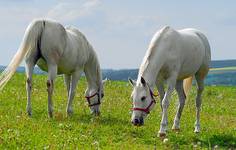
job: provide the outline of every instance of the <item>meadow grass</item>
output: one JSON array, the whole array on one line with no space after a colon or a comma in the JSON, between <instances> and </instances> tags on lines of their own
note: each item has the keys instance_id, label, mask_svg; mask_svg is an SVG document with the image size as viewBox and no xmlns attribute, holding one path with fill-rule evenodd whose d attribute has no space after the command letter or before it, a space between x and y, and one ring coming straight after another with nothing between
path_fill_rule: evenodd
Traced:
<instances>
[{"instance_id":1,"label":"meadow grass","mask_svg":"<svg viewBox=\"0 0 236 150\"><path fill-rule=\"evenodd\" d=\"M130 122L130 115L131 102L130 95L132 88L127 82L115 81L110 81L105 84L105 95L101 107L101 117L92 117L84 97L84 92L86 88L86 81L83 77L79 83L76 95L73 103L74 113L71 117L66 117L66 105L67 101L66 90L62 77L60 75L56 80L55 90L53 98L54 104L54 118L50 119L47 115L47 106L46 75L33 75L33 84L32 105L33 113L31 118L26 115L26 101L25 78L25 74L16 74L7 85L0 94L0 149L73 149L168 149L209 149L218 147L218 149L236 149L236 87L211 86L206 87L203 96L203 102L201 116L201 133L197 134L193 133L195 118L195 100L196 90L193 88L186 103L181 120L181 130L178 134L170 130L168 132L168 141L164 143L159 138L157 134L160 124L160 115L159 98L157 105L145 121L145 125L141 127L134 127ZM175 106L178 104L176 93L172 98L168 113L169 113L169 128L171 128L176 110Z\"/></svg>"}]
</instances>

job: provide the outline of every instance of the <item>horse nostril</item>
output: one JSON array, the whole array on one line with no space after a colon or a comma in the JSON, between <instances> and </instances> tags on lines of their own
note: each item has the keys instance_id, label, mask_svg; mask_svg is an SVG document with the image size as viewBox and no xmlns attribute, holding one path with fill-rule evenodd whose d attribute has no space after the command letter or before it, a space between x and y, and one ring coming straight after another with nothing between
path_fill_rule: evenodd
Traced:
<instances>
[{"instance_id":1,"label":"horse nostril","mask_svg":"<svg viewBox=\"0 0 236 150\"><path fill-rule=\"evenodd\" d=\"M143 118L140 118L140 125L143 125L144 123L144 122Z\"/></svg>"},{"instance_id":2,"label":"horse nostril","mask_svg":"<svg viewBox=\"0 0 236 150\"><path fill-rule=\"evenodd\" d=\"M134 119L132 122L133 125L138 125L139 124L139 120L138 119Z\"/></svg>"}]
</instances>

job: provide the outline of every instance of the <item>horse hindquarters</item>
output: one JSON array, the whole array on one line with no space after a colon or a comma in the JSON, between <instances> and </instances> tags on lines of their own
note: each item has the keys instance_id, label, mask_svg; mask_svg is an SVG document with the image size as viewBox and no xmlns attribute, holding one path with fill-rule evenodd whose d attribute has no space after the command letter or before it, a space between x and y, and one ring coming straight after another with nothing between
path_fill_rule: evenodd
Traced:
<instances>
[{"instance_id":1,"label":"horse hindquarters","mask_svg":"<svg viewBox=\"0 0 236 150\"><path fill-rule=\"evenodd\" d=\"M195 128L194 132L196 133L200 132L200 112L202 101L202 93L204 89L204 80L207 75L209 70L209 66L211 59L211 52L210 45L208 41L208 40L204 34L200 32L196 32L196 33L201 40L204 46L205 54L204 60L200 68L195 75L196 80L197 84L197 88L196 105L196 117Z\"/></svg>"}]
</instances>

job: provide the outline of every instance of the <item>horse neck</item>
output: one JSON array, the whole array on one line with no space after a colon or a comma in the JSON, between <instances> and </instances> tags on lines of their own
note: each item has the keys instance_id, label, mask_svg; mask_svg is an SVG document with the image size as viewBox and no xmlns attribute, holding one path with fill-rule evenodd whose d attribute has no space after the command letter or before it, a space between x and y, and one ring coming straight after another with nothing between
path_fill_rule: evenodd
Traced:
<instances>
[{"instance_id":1,"label":"horse neck","mask_svg":"<svg viewBox=\"0 0 236 150\"><path fill-rule=\"evenodd\" d=\"M96 55L94 51L92 50L89 58L88 61L85 66L84 70L85 74L88 84L88 89L93 89L97 90L101 88L102 88L101 85L102 81L101 74L100 66Z\"/></svg>"},{"instance_id":2,"label":"horse neck","mask_svg":"<svg viewBox=\"0 0 236 150\"><path fill-rule=\"evenodd\" d=\"M167 45L163 44L163 42L162 40L165 35L166 32L170 30L170 27L167 26L163 28L158 32L154 35L152 39L148 49L146 53L140 68L139 70L138 81L139 82L141 81L140 78L143 77L149 85L151 89L153 89L156 83L157 77L160 70L162 66L165 62L165 58L162 57L165 56L166 50L167 49L168 49Z\"/></svg>"},{"instance_id":3,"label":"horse neck","mask_svg":"<svg viewBox=\"0 0 236 150\"><path fill-rule=\"evenodd\" d=\"M143 64L142 62L141 66L139 70L139 73L137 81L139 82L141 81L141 77L143 77L146 81L152 90L156 84L157 76L160 70L163 63L162 64L162 59L159 57L161 56L157 51L151 55L150 53L151 49L149 49L145 57L144 56Z\"/></svg>"}]
</instances>

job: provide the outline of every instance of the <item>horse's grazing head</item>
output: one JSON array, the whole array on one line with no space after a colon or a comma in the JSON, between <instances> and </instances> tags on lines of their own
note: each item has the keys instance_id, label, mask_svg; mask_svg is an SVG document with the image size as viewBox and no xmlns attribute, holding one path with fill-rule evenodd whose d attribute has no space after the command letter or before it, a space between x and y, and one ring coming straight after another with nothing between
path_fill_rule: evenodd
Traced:
<instances>
[{"instance_id":1,"label":"horse's grazing head","mask_svg":"<svg viewBox=\"0 0 236 150\"><path fill-rule=\"evenodd\" d=\"M99 116L100 114L100 105L103 97L104 97L103 87L104 83L108 80L106 79L102 81L102 85L97 89L93 88L89 89L87 89L85 98L87 99L88 105L90 107L91 113L92 114L96 116Z\"/></svg>"},{"instance_id":2,"label":"horse's grazing head","mask_svg":"<svg viewBox=\"0 0 236 150\"><path fill-rule=\"evenodd\" d=\"M133 106L132 111L133 109L131 120L132 124L136 126L139 126L144 124L144 120L147 115L153 108L155 104L155 100L154 100L152 91L151 90L143 77L141 77L139 82L138 80L137 82L131 79L129 79L130 84L133 86L133 91L131 95L131 96L133 100Z\"/></svg>"}]
</instances>

